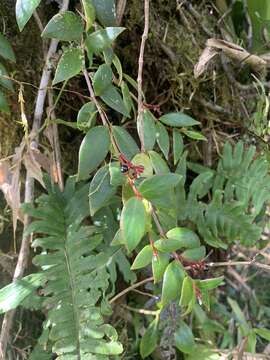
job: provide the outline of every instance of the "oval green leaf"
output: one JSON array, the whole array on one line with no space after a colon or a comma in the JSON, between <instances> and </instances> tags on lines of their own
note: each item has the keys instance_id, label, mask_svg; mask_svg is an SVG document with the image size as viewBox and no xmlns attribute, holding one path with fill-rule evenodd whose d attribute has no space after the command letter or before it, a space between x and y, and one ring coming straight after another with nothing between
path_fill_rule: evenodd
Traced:
<instances>
[{"instance_id":1,"label":"oval green leaf","mask_svg":"<svg viewBox=\"0 0 270 360\"><path fill-rule=\"evenodd\" d=\"M175 129L173 131L173 149L174 161L174 165L176 165L179 160L180 159L183 152L184 146L182 135Z\"/></svg>"},{"instance_id":2,"label":"oval green leaf","mask_svg":"<svg viewBox=\"0 0 270 360\"><path fill-rule=\"evenodd\" d=\"M90 215L92 216L99 210L104 207L116 192L116 188L110 184L110 176L108 166L106 166L101 168L97 171L90 184L89 193L89 197Z\"/></svg>"},{"instance_id":3,"label":"oval green leaf","mask_svg":"<svg viewBox=\"0 0 270 360\"><path fill-rule=\"evenodd\" d=\"M192 302L194 301L195 296L194 285L193 287L194 281L188 276L186 276L183 282L182 287L180 300L179 305L182 306L187 306Z\"/></svg>"},{"instance_id":4,"label":"oval green leaf","mask_svg":"<svg viewBox=\"0 0 270 360\"><path fill-rule=\"evenodd\" d=\"M164 274L163 281L162 291L161 302L162 306L166 306L170 301L174 301L178 297L180 297L180 292L182 287L182 283L185 276L185 272L179 262L180 261L174 260L168 265Z\"/></svg>"},{"instance_id":5,"label":"oval green leaf","mask_svg":"<svg viewBox=\"0 0 270 360\"><path fill-rule=\"evenodd\" d=\"M111 85L113 77L113 73L111 69L111 67L106 64L101 64L103 65L100 65L97 71L94 76L93 81L93 85L95 93L95 95L99 96Z\"/></svg>"},{"instance_id":6,"label":"oval green leaf","mask_svg":"<svg viewBox=\"0 0 270 360\"><path fill-rule=\"evenodd\" d=\"M110 107L120 113L127 117L129 117L129 113L126 107L122 98L117 89L117 88L112 85L110 85L105 91L105 88L101 95L101 99Z\"/></svg>"},{"instance_id":7,"label":"oval green leaf","mask_svg":"<svg viewBox=\"0 0 270 360\"><path fill-rule=\"evenodd\" d=\"M61 57L58 63L54 79L52 85L54 85L58 83L69 79L75 76L81 72L83 65L84 57L82 49L78 48L72 48L66 50Z\"/></svg>"},{"instance_id":8,"label":"oval green leaf","mask_svg":"<svg viewBox=\"0 0 270 360\"><path fill-rule=\"evenodd\" d=\"M79 111L77 117L77 125L80 130L87 130L93 126L94 126L97 113L96 104L95 106L94 102L90 101L90 102L84 104L80 110Z\"/></svg>"},{"instance_id":9,"label":"oval green leaf","mask_svg":"<svg viewBox=\"0 0 270 360\"><path fill-rule=\"evenodd\" d=\"M146 330L141 340L140 347L140 354L143 359L150 355L155 349L157 345L158 339L158 320L156 319L151 322L149 326Z\"/></svg>"},{"instance_id":10,"label":"oval green leaf","mask_svg":"<svg viewBox=\"0 0 270 360\"><path fill-rule=\"evenodd\" d=\"M160 196L165 192L172 189L178 184L182 177L181 175L170 173L169 174L163 175L155 175L151 177L146 179L141 183L139 187L139 191L142 195L144 197L147 199L151 200L152 199Z\"/></svg>"},{"instance_id":11,"label":"oval green leaf","mask_svg":"<svg viewBox=\"0 0 270 360\"><path fill-rule=\"evenodd\" d=\"M75 12L69 11L65 11L54 16L48 23L43 31L41 36L44 38L55 38L64 41L79 41L81 38L84 29L83 24L79 16L74 13Z\"/></svg>"},{"instance_id":12,"label":"oval green leaf","mask_svg":"<svg viewBox=\"0 0 270 360\"><path fill-rule=\"evenodd\" d=\"M170 170L166 162L157 152L153 151L149 151L149 155L155 172L157 175L161 175L166 174L170 172Z\"/></svg>"},{"instance_id":13,"label":"oval green leaf","mask_svg":"<svg viewBox=\"0 0 270 360\"><path fill-rule=\"evenodd\" d=\"M24 27L31 17L33 13L38 6L40 4L41 0L17 0L16 2L16 6L15 10L16 14L16 20L20 31L22 31Z\"/></svg>"},{"instance_id":14,"label":"oval green leaf","mask_svg":"<svg viewBox=\"0 0 270 360\"><path fill-rule=\"evenodd\" d=\"M141 200L140 200L135 197L131 197L125 204L121 214L120 225L121 229L123 232L124 237L126 241L126 245L129 251L133 251L137 247L141 240L145 232L146 222L146 213L145 208Z\"/></svg>"},{"instance_id":15,"label":"oval green leaf","mask_svg":"<svg viewBox=\"0 0 270 360\"><path fill-rule=\"evenodd\" d=\"M142 268L150 264L152 260L153 255L153 251L152 246L148 245L146 245L137 255L131 267L131 270L134 270Z\"/></svg>"},{"instance_id":16,"label":"oval green leaf","mask_svg":"<svg viewBox=\"0 0 270 360\"><path fill-rule=\"evenodd\" d=\"M220 276L220 277L209 279L202 280L198 280L197 285L200 289L210 290L214 289L222 284L224 279L224 276Z\"/></svg>"},{"instance_id":17,"label":"oval green leaf","mask_svg":"<svg viewBox=\"0 0 270 360\"><path fill-rule=\"evenodd\" d=\"M201 247L186 250L180 255L185 259L191 261L198 261L202 260L205 256L206 255L206 251L205 246L199 246Z\"/></svg>"},{"instance_id":18,"label":"oval green leaf","mask_svg":"<svg viewBox=\"0 0 270 360\"><path fill-rule=\"evenodd\" d=\"M156 138L160 149L164 155L167 160L168 160L168 157L170 145L169 136L165 126L160 123L157 123L156 126Z\"/></svg>"},{"instance_id":19,"label":"oval green leaf","mask_svg":"<svg viewBox=\"0 0 270 360\"><path fill-rule=\"evenodd\" d=\"M194 337L192 331L188 325L185 322L181 321L180 324L179 328L176 330L175 335L175 344L178 350L179 350L184 353L192 353L194 350L195 346L195 342Z\"/></svg>"},{"instance_id":20,"label":"oval green leaf","mask_svg":"<svg viewBox=\"0 0 270 360\"><path fill-rule=\"evenodd\" d=\"M10 43L3 34L0 33L0 56L1 56L6 59L11 61L14 62L16 61L14 52L10 44Z\"/></svg>"},{"instance_id":21,"label":"oval green leaf","mask_svg":"<svg viewBox=\"0 0 270 360\"><path fill-rule=\"evenodd\" d=\"M144 137L144 141L145 149L146 151L151 150L153 149L156 141L156 135L157 131L154 117L150 111L146 109L143 113Z\"/></svg>"},{"instance_id":22,"label":"oval green leaf","mask_svg":"<svg viewBox=\"0 0 270 360\"><path fill-rule=\"evenodd\" d=\"M200 246L200 240L196 233L191 230L188 228L181 227L177 227L168 231L166 235L168 238L177 239L179 242L180 247L189 248L187 249L195 248Z\"/></svg>"},{"instance_id":23,"label":"oval green leaf","mask_svg":"<svg viewBox=\"0 0 270 360\"><path fill-rule=\"evenodd\" d=\"M85 41L85 44L89 53L96 53L101 52L110 47L115 39L126 29L122 27L107 27L107 28L100 30L98 30L88 36Z\"/></svg>"},{"instance_id":24,"label":"oval green leaf","mask_svg":"<svg viewBox=\"0 0 270 360\"><path fill-rule=\"evenodd\" d=\"M152 271L154 279L154 283L157 283L162 280L163 276L164 273L169 262L170 257L169 254L158 252L157 256L153 256L152 259Z\"/></svg>"},{"instance_id":25,"label":"oval green leaf","mask_svg":"<svg viewBox=\"0 0 270 360\"><path fill-rule=\"evenodd\" d=\"M200 124L201 123L197 121L191 117L181 112L172 112L174 113L169 113L164 115L159 118L160 121L166 125L177 127L185 127L192 126Z\"/></svg>"},{"instance_id":26,"label":"oval green leaf","mask_svg":"<svg viewBox=\"0 0 270 360\"><path fill-rule=\"evenodd\" d=\"M107 128L103 126L99 126L92 128L88 131L83 140L80 147L79 152L78 180L84 180L89 178L91 172L95 170L105 158L108 152L110 144L110 139L109 132Z\"/></svg>"},{"instance_id":27,"label":"oval green leaf","mask_svg":"<svg viewBox=\"0 0 270 360\"><path fill-rule=\"evenodd\" d=\"M113 126L113 135L121 153L129 160L131 160L138 152L139 154L139 149L136 143L129 133L123 127L119 126Z\"/></svg>"},{"instance_id":28,"label":"oval green leaf","mask_svg":"<svg viewBox=\"0 0 270 360\"><path fill-rule=\"evenodd\" d=\"M195 131L185 130L187 129L182 129L182 132L187 136L192 139L196 140L200 140L207 141L207 138L199 132Z\"/></svg>"}]
</instances>

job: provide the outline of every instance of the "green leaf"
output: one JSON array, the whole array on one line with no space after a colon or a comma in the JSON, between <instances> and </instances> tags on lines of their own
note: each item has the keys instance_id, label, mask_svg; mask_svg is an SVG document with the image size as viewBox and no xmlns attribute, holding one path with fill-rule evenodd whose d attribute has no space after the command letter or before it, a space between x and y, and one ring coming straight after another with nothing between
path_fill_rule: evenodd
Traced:
<instances>
[{"instance_id":1,"label":"green leaf","mask_svg":"<svg viewBox=\"0 0 270 360\"><path fill-rule=\"evenodd\" d=\"M170 172L170 170L166 162L157 152L153 151L149 151L149 155L152 163L152 165L157 175L161 175L166 174Z\"/></svg>"},{"instance_id":2,"label":"green leaf","mask_svg":"<svg viewBox=\"0 0 270 360\"><path fill-rule=\"evenodd\" d=\"M183 139L181 134L175 129L173 131L173 148L174 160L174 164L175 166L181 157L184 147Z\"/></svg>"},{"instance_id":3,"label":"green leaf","mask_svg":"<svg viewBox=\"0 0 270 360\"><path fill-rule=\"evenodd\" d=\"M155 284L162 280L165 270L169 262L169 254L163 253L158 252L157 256L153 256L152 259L152 271L154 279L154 282Z\"/></svg>"},{"instance_id":4,"label":"green leaf","mask_svg":"<svg viewBox=\"0 0 270 360\"><path fill-rule=\"evenodd\" d=\"M169 253L177 250L181 248L181 245L179 245L179 241L176 239L160 239L155 242L154 245L156 249L162 252Z\"/></svg>"},{"instance_id":5,"label":"green leaf","mask_svg":"<svg viewBox=\"0 0 270 360\"><path fill-rule=\"evenodd\" d=\"M155 119L151 112L150 111L146 109L145 111L144 109L143 116L144 141L145 149L146 151L151 150L152 150L155 144L156 140L156 132L157 132L155 123Z\"/></svg>"},{"instance_id":6,"label":"green leaf","mask_svg":"<svg viewBox=\"0 0 270 360\"><path fill-rule=\"evenodd\" d=\"M106 166L101 168L97 171L90 184L89 192L89 196L90 214L92 216L99 210L104 207L116 192L116 188L110 184L110 176L108 166Z\"/></svg>"},{"instance_id":7,"label":"green leaf","mask_svg":"<svg viewBox=\"0 0 270 360\"><path fill-rule=\"evenodd\" d=\"M195 248L184 251L181 255L184 259L191 261L198 261L202 260L205 256L206 255L206 251L205 246L202 246Z\"/></svg>"},{"instance_id":8,"label":"green leaf","mask_svg":"<svg viewBox=\"0 0 270 360\"><path fill-rule=\"evenodd\" d=\"M16 11L15 9L16 15L16 20L19 27L19 30L22 31L24 27L31 17L33 13L40 3L41 0L17 0L16 3Z\"/></svg>"},{"instance_id":9,"label":"green leaf","mask_svg":"<svg viewBox=\"0 0 270 360\"><path fill-rule=\"evenodd\" d=\"M46 279L43 273L34 273L36 274L29 275L6 286L0 290L0 314L4 313L12 309L14 309L22 303L26 297L33 293L37 288L43 284Z\"/></svg>"},{"instance_id":10,"label":"green leaf","mask_svg":"<svg viewBox=\"0 0 270 360\"><path fill-rule=\"evenodd\" d=\"M169 136L165 126L160 123L157 123L156 126L156 137L159 147L167 160L168 160L169 148L170 147Z\"/></svg>"},{"instance_id":11,"label":"green leaf","mask_svg":"<svg viewBox=\"0 0 270 360\"><path fill-rule=\"evenodd\" d=\"M142 174L141 173L141 177L151 177L153 174L153 170L151 161L149 157L144 153L137 153L132 160L132 162L133 164L138 166L141 165L144 167L144 170Z\"/></svg>"},{"instance_id":12,"label":"green leaf","mask_svg":"<svg viewBox=\"0 0 270 360\"><path fill-rule=\"evenodd\" d=\"M134 270L142 268L150 264L152 260L153 254L153 250L151 245L146 245L137 255L131 267L132 270Z\"/></svg>"},{"instance_id":13,"label":"green leaf","mask_svg":"<svg viewBox=\"0 0 270 360\"><path fill-rule=\"evenodd\" d=\"M270 330L265 328L255 328L254 330L257 335L258 333L258 335L266 340L268 340L270 343Z\"/></svg>"},{"instance_id":14,"label":"green leaf","mask_svg":"<svg viewBox=\"0 0 270 360\"><path fill-rule=\"evenodd\" d=\"M224 276L220 276L220 277L210 279L200 280L197 281L197 286L201 289L211 290L214 289L222 284L224 279Z\"/></svg>"},{"instance_id":15,"label":"green leaf","mask_svg":"<svg viewBox=\"0 0 270 360\"><path fill-rule=\"evenodd\" d=\"M91 27L93 24L95 20L95 17L96 13L95 8L92 2L92 0L82 0L82 3L84 11L86 23L86 31L88 31Z\"/></svg>"},{"instance_id":16,"label":"green leaf","mask_svg":"<svg viewBox=\"0 0 270 360\"><path fill-rule=\"evenodd\" d=\"M187 130L186 129L182 129L182 132L187 136L192 139L199 140L207 141L207 138L199 132Z\"/></svg>"},{"instance_id":17,"label":"green leaf","mask_svg":"<svg viewBox=\"0 0 270 360\"><path fill-rule=\"evenodd\" d=\"M195 347L195 342L194 337L192 331L188 325L185 322L181 321L180 324L179 328L176 330L175 335L175 344L178 350L179 350L184 353L188 354L193 352Z\"/></svg>"},{"instance_id":18,"label":"green leaf","mask_svg":"<svg viewBox=\"0 0 270 360\"><path fill-rule=\"evenodd\" d=\"M10 109L7 101L6 98L2 92L0 92L0 111L7 113L10 113Z\"/></svg>"},{"instance_id":19,"label":"green leaf","mask_svg":"<svg viewBox=\"0 0 270 360\"><path fill-rule=\"evenodd\" d=\"M129 113L126 107L122 98L117 89L117 88L112 85L108 87L107 88L107 89L103 91L101 95L101 99L110 107L115 110L127 117L129 117Z\"/></svg>"},{"instance_id":20,"label":"green leaf","mask_svg":"<svg viewBox=\"0 0 270 360\"><path fill-rule=\"evenodd\" d=\"M95 95L99 96L111 85L113 77L113 73L111 69L111 67L106 64L101 64L103 65L100 65L97 71L94 76L93 81L93 85L95 93Z\"/></svg>"},{"instance_id":21,"label":"green leaf","mask_svg":"<svg viewBox=\"0 0 270 360\"><path fill-rule=\"evenodd\" d=\"M138 152L139 154L139 149L136 143L129 133L128 133L126 129L120 126L113 126L113 135L121 153L129 160L131 160Z\"/></svg>"},{"instance_id":22,"label":"green leaf","mask_svg":"<svg viewBox=\"0 0 270 360\"><path fill-rule=\"evenodd\" d=\"M140 242L145 232L146 222L146 213L145 208L141 200L140 200L135 197L131 197L125 204L121 213L120 226L123 232L124 238L125 238L127 247L130 252L134 250Z\"/></svg>"},{"instance_id":23,"label":"green leaf","mask_svg":"<svg viewBox=\"0 0 270 360\"><path fill-rule=\"evenodd\" d=\"M256 346L257 340L255 331L252 330L248 335L247 338L247 343L245 349L248 353L250 353L254 354L256 351Z\"/></svg>"},{"instance_id":24,"label":"green leaf","mask_svg":"<svg viewBox=\"0 0 270 360\"><path fill-rule=\"evenodd\" d=\"M201 123L195 120L191 117L183 113L179 112L180 113L175 112L173 113L169 113L164 115L159 118L160 121L166 125L177 127L185 127L192 126L200 124Z\"/></svg>"},{"instance_id":25,"label":"green leaf","mask_svg":"<svg viewBox=\"0 0 270 360\"><path fill-rule=\"evenodd\" d=\"M108 26L115 26L116 24L116 12L115 1L113 0L92 0L95 7L98 21L105 27Z\"/></svg>"},{"instance_id":26,"label":"green leaf","mask_svg":"<svg viewBox=\"0 0 270 360\"><path fill-rule=\"evenodd\" d=\"M0 56L2 56L4 58L13 62L16 62L15 55L13 50L10 44L10 43L3 34L0 33Z\"/></svg>"},{"instance_id":27,"label":"green leaf","mask_svg":"<svg viewBox=\"0 0 270 360\"><path fill-rule=\"evenodd\" d=\"M93 52L96 53L101 52L110 47L115 39L126 29L122 27L107 27L107 28L100 30L98 30L88 36L85 41L85 44L89 53Z\"/></svg>"},{"instance_id":28,"label":"green leaf","mask_svg":"<svg viewBox=\"0 0 270 360\"><path fill-rule=\"evenodd\" d=\"M199 238L196 233L189 229L189 228L180 227L176 227L168 231L166 235L168 238L177 239L179 242L180 247L189 248L195 248L200 246L200 242Z\"/></svg>"},{"instance_id":29,"label":"green leaf","mask_svg":"<svg viewBox=\"0 0 270 360\"><path fill-rule=\"evenodd\" d=\"M80 147L79 152L78 180L84 180L89 178L91 172L95 170L105 158L108 152L110 144L110 139L109 132L107 128L103 126L99 126L92 128L88 131L83 140Z\"/></svg>"},{"instance_id":30,"label":"green leaf","mask_svg":"<svg viewBox=\"0 0 270 360\"><path fill-rule=\"evenodd\" d=\"M58 83L69 79L75 76L81 72L83 65L84 57L82 49L78 48L72 48L65 50L58 63L54 79L52 85L54 85Z\"/></svg>"},{"instance_id":31,"label":"green leaf","mask_svg":"<svg viewBox=\"0 0 270 360\"><path fill-rule=\"evenodd\" d=\"M185 272L179 262L180 261L174 260L167 267L164 274L163 280L162 293L161 300L162 306L166 306L169 302L177 299L177 297L180 297L180 292L182 287L182 283L185 276Z\"/></svg>"},{"instance_id":32,"label":"green leaf","mask_svg":"<svg viewBox=\"0 0 270 360\"><path fill-rule=\"evenodd\" d=\"M232 299L228 297L228 302L232 309L234 313L239 324L243 331L243 335L246 336L250 331L250 327L246 320L244 315L237 302Z\"/></svg>"},{"instance_id":33,"label":"green leaf","mask_svg":"<svg viewBox=\"0 0 270 360\"><path fill-rule=\"evenodd\" d=\"M140 345L140 354L143 359L150 355L155 349L157 345L158 339L158 320L156 319L151 322L149 326L146 330L141 340Z\"/></svg>"},{"instance_id":34,"label":"green leaf","mask_svg":"<svg viewBox=\"0 0 270 360\"><path fill-rule=\"evenodd\" d=\"M97 112L96 105L94 104L95 103L91 101L89 102L84 104L79 111L77 117L77 125L80 130L89 130L93 125L94 127L95 123Z\"/></svg>"},{"instance_id":35,"label":"green leaf","mask_svg":"<svg viewBox=\"0 0 270 360\"><path fill-rule=\"evenodd\" d=\"M121 186L124 184L125 180L125 176L121 173L120 164L119 162L112 162L109 164L110 180L111 185L116 186Z\"/></svg>"},{"instance_id":36,"label":"green leaf","mask_svg":"<svg viewBox=\"0 0 270 360\"><path fill-rule=\"evenodd\" d=\"M64 41L80 41L83 31L83 24L79 16L73 12L69 11L65 11L65 12L57 14L52 18L46 26L41 35L44 38L55 38Z\"/></svg>"},{"instance_id":37,"label":"green leaf","mask_svg":"<svg viewBox=\"0 0 270 360\"><path fill-rule=\"evenodd\" d=\"M194 303L195 296L194 285L194 281L188 276L186 276L183 281L180 300L179 305L184 307L189 305L191 302Z\"/></svg>"},{"instance_id":38,"label":"green leaf","mask_svg":"<svg viewBox=\"0 0 270 360\"><path fill-rule=\"evenodd\" d=\"M123 101L128 113L131 111L132 107L134 107L133 103L128 86L123 80L121 83L121 88L123 99Z\"/></svg>"},{"instance_id":39,"label":"green leaf","mask_svg":"<svg viewBox=\"0 0 270 360\"><path fill-rule=\"evenodd\" d=\"M14 91L13 84L11 80L5 77L9 76L8 75L8 73L5 67L0 62L0 85L11 91Z\"/></svg>"},{"instance_id":40,"label":"green leaf","mask_svg":"<svg viewBox=\"0 0 270 360\"><path fill-rule=\"evenodd\" d=\"M142 195L144 197L149 200L160 196L173 188L178 184L182 177L181 176L177 174L169 173L170 174L162 175L155 175L151 177L144 180L140 185L138 190Z\"/></svg>"}]
</instances>

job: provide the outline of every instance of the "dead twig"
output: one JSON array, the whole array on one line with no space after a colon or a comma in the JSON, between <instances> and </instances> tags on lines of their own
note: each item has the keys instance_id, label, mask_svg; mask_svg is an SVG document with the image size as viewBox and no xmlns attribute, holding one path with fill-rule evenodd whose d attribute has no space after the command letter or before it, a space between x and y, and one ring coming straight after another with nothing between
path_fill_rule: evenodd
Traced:
<instances>
[{"instance_id":1,"label":"dead twig","mask_svg":"<svg viewBox=\"0 0 270 360\"><path fill-rule=\"evenodd\" d=\"M144 152L145 150L144 137L143 114L143 97L142 82L143 74L144 56L145 44L148 37L149 27L149 4L150 0L145 0L144 5L144 31L142 37L141 43L140 50L138 65L138 75L137 79L138 85L138 112L137 121L138 131L141 143L141 151Z\"/></svg>"}]
</instances>

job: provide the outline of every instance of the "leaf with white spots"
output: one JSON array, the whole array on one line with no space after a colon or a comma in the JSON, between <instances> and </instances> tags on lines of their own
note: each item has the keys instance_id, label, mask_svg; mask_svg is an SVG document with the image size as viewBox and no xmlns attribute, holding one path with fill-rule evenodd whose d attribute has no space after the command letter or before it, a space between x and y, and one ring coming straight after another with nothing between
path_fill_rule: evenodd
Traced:
<instances>
[{"instance_id":1,"label":"leaf with white spots","mask_svg":"<svg viewBox=\"0 0 270 360\"><path fill-rule=\"evenodd\" d=\"M58 83L69 79L80 73L82 69L84 56L83 55L83 51L79 48L73 48L66 50L60 59L57 67L55 76L53 81L53 85L57 84Z\"/></svg>"}]
</instances>

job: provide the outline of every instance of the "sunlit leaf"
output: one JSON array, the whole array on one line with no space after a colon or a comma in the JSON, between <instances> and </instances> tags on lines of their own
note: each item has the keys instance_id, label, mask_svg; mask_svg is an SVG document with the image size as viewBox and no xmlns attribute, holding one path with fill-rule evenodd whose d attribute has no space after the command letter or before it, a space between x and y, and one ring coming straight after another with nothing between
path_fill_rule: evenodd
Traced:
<instances>
[{"instance_id":1,"label":"sunlit leaf","mask_svg":"<svg viewBox=\"0 0 270 360\"><path fill-rule=\"evenodd\" d=\"M191 261L198 261L202 260L205 256L206 255L206 251L205 246L200 246L200 247L189 249L184 251L181 255L184 259Z\"/></svg>"},{"instance_id":2,"label":"sunlit leaf","mask_svg":"<svg viewBox=\"0 0 270 360\"><path fill-rule=\"evenodd\" d=\"M200 280L197 281L197 286L201 289L211 290L214 289L222 284L224 280L224 276L220 276L220 277L210 279Z\"/></svg>"},{"instance_id":3,"label":"sunlit leaf","mask_svg":"<svg viewBox=\"0 0 270 360\"><path fill-rule=\"evenodd\" d=\"M165 270L169 262L169 258L170 258L169 254L158 252L157 255L152 257L152 271L154 279L154 283L157 283L162 280Z\"/></svg>"},{"instance_id":4,"label":"sunlit leaf","mask_svg":"<svg viewBox=\"0 0 270 360\"><path fill-rule=\"evenodd\" d=\"M17 0L16 3L16 18L20 31L22 31L24 27L31 17L33 13L40 3L41 0Z\"/></svg>"},{"instance_id":5,"label":"sunlit leaf","mask_svg":"<svg viewBox=\"0 0 270 360\"><path fill-rule=\"evenodd\" d=\"M207 141L207 138L202 134L200 132L194 131L183 129L182 128L182 132L187 136L192 139L196 140L200 140Z\"/></svg>"},{"instance_id":6,"label":"sunlit leaf","mask_svg":"<svg viewBox=\"0 0 270 360\"><path fill-rule=\"evenodd\" d=\"M146 245L137 255L131 267L132 270L134 270L142 268L150 264L152 260L153 254L153 250L151 246L150 245Z\"/></svg>"},{"instance_id":7,"label":"sunlit leaf","mask_svg":"<svg viewBox=\"0 0 270 360\"><path fill-rule=\"evenodd\" d=\"M54 79L52 84L54 85L58 83L69 79L75 76L81 72L83 65L84 58L83 51L79 48L72 48L65 50L58 63Z\"/></svg>"},{"instance_id":8,"label":"sunlit leaf","mask_svg":"<svg viewBox=\"0 0 270 360\"><path fill-rule=\"evenodd\" d=\"M195 248L200 246L200 242L199 238L196 233L189 229L190 228L179 227L175 227L167 232L166 235L169 238L173 239L177 239L179 242L180 247L189 248Z\"/></svg>"},{"instance_id":9,"label":"sunlit leaf","mask_svg":"<svg viewBox=\"0 0 270 360\"><path fill-rule=\"evenodd\" d=\"M44 38L55 38L64 41L80 41L83 31L83 24L79 16L74 13L75 12L69 11L65 11L65 12L57 14L50 20L43 31L41 36Z\"/></svg>"},{"instance_id":10,"label":"sunlit leaf","mask_svg":"<svg viewBox=\"0 0 270 360\"><path fill-rule=\"evenodd\" d=\"M147 199L151 200L153 198L160 196L167 191L172 189L178 184L181 179L181 176L177 174L169 173L170 174L160 175L155 175L151 177L146 179L141 183L139 187L139 191L142 195L144 197Z\"/></svg>"}]
</instances>

